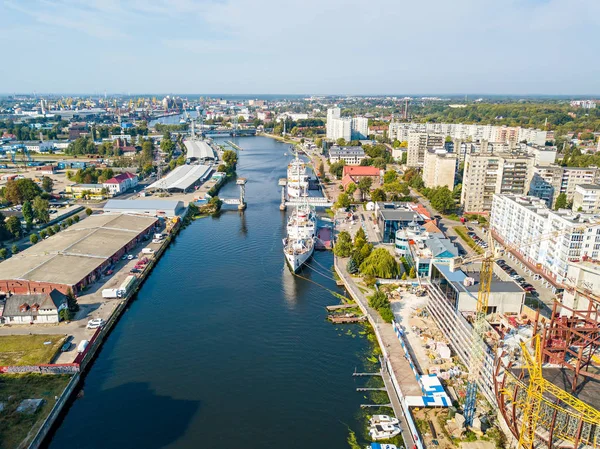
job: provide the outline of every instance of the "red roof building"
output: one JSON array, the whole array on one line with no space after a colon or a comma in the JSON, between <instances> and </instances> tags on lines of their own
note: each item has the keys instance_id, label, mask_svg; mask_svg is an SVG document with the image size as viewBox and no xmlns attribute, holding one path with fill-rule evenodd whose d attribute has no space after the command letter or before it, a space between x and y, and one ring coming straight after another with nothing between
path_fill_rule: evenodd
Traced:
<instances>
[{"instance_id":1,"label":"red roof building","mask_svg":"<svg viewBox=\"0 0 600 449\"><path fill-rule=\"evenodd\" d=\"M138 182L138 178L135 174L128 172L124 172L104 182L103 185L108 191L111 196L115 196L126 191L131 188L137 186Z\"/></svg>"},{"instance_id":2,"label":"red roof building","mask_svg":"<svg viewBox=\"0 0 600 449\"><path fill-rule=\"evenodd\" d=\"M371 166L344 166L343 169L342 184L345 190L350 183L358 184L358 183L362 177L368 177L372 179L372 186L378 186L381 182L381 171L379 168Z\"/></svg>"}]
</instances>

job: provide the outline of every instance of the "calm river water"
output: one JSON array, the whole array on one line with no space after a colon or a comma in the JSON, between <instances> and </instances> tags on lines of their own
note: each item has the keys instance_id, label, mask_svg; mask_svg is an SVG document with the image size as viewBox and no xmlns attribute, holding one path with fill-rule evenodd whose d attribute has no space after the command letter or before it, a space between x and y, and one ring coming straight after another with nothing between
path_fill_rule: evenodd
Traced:
<instances>
[{"instance_id":1,"label":"calm river water","mask_svg":"<svg viewBox=\"0 0 600 449\"><path fill-rule=\"evenodd\" d=\"M292 276L286 265L281 251L286 215L278 210L280 195L276 182L285 175L289 149L285 145L261 136L235 139L245 151L240 152L239 175L247 178L247 212L227 211L219 217L198 220L182 231L166 252L106 342L85 381L83 398L75 400L48 446L53 449L76 448L212 448L284 448L288 449L347 448L348 427L356 430L363 424L357 420L363 396L354 389L364 382L353 380L352 372L363 365L370 345L357 326L337 327L326 322L325 306L339 301L316 284ZM331 252L317 252L311 266L330 276L333 259ZM335 291L334 281L306 267L301 274ZM221 196L237 196L237 186L231 182L221 192Z\"/></svg>"}]
</instances>

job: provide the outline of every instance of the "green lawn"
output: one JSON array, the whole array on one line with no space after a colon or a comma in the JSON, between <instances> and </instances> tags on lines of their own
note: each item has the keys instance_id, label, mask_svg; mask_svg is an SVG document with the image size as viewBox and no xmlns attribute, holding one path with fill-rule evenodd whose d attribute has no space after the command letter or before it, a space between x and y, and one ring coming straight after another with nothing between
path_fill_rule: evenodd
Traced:
<instances>
[{"instance_id":1,"label":"green lawn","mask_svg":"<svg viewBox=\"0 0 600 449\"><path fill-rule=\"evenodd\" d=\"M65 335L15 335L11 336L0 336L0 366L19 365L35 365L39 364L50 363L62 345L65 339ZM49 342L51 344L43 344Z\"/></svg>"},{"instance_id":2,"label":"green lawn","mask_svg":"<svg viewBox=\"0 0 600 449\"><path fill-rule=\"evenodd\" d=\"M29 441L33 438L45 419L49 414L56 402L55 397L60 396L72 376L65 375L19 374L14 375L0 375L0 402L5 404L4 410L0 415L0 448L7 449L16 449L25 440ZM44 404L32 415L17 413L16 409L23 399L41 399L45 400Z\"/></svg>"},{"instance_id":3,"label":"green lawn","mask_svg":"<svg viewBox=\"0 0 600 449\"><path fill-rule=\"evenodd\" d=\"M466 227L462 226L456 226L458 227L454 227L455 232L461 237L461 239L465 241L468 245L470 247L478 254L483 254L483 249L475 243L475 241L467 234L467 230Z\"/></svg>"}]
</instances>

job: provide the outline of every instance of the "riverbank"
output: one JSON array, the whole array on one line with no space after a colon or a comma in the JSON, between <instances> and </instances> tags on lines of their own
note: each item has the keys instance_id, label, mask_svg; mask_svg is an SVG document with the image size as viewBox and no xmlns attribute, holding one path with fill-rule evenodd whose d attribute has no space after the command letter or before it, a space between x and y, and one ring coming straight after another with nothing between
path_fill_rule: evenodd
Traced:
<instances>
[{"instance_id":1,"label":"riverbank","mask_svg":"<svg viewBox=\"0 0 600 449\"><path fill-rule=\"evenodd\" d=\"M104 317L105 325L96 331L89 340L89 344L84 352L76 355L74 363L65 363L56 365L56 373L61 372L60 367L65 366L65 373L74 372L71 378L63 389L55 392L52 397L45 398L45 408L41 411L48 415L40 422L35 422L26 435L25 440L21 440L16 447L26 447L30 449L37 449L41 446L65 410L73 402L74 397L93 362L99 350L108 336L143 284L164 252L173 240L181 228L181 220L177 220L166 229L168 235L136 278L133 285L126 296L120 300L114 309L110 310L109 315ZM47 376L63 376L67 374L46 374L44 378L51 379ZM129 267L125 264L120 271L128 271ZM15 438L9 437L6 441L13 441ZM18 327L12 327L11 331L18 330ZM68 353L58 353L61 357ZM34 329L39 332L45 329ZM38 335L43 338L44 334ZM5 376L12 376L10 373ZM119 275L118 271L115 276Z\"/></svg>"}]
</instances>

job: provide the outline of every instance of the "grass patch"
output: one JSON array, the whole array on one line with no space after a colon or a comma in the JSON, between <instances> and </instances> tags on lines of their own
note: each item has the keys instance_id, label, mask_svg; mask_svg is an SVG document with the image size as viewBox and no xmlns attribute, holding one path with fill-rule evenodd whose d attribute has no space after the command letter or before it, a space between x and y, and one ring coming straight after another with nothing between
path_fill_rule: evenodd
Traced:
<instances>
[{"instance_id":1,"label":"grass patch","mask_svg":"<svg viewBox=\"0 0 600 449\"><path fill-rule=\"evenodd\" d=\"M65 339L65 335L13 335L9 336L0 336L0 365L9 366L37 365L40 364L50 363L62 345ZM51 344L43 344L49 342Z\"/></svg>"},{"instance_id":2,"label":"grass patch","mask_svg":"<svg viewBox=\"0 0 600 449\"><path fill-rule=\"evenodd\" d=\"M473 239L467 234L467 229L463 226L457 226L459 227L454 227L454 229L457 234L462 240L466 242L468 246L472 248L477 254L483 254L483 249L477 245Z\"/></svg>"},{"instance_id":3,"label":"grass patch","mask_svg":"<svg viewBox=\"0 0 600 449\"><path fill-rule=\"evenodd\" d=\"M0 447L4 449L15 449L25 440L30 441L52 409L55 403L55 396L60 396L72 376L65 375L19 374L17 375L0 375L0 402L5 403L5 409L0 415ZM32 415L17 413L16 409L23 399L41 399L45 400L44 404Z\"/></svg>"}]
</instances>

